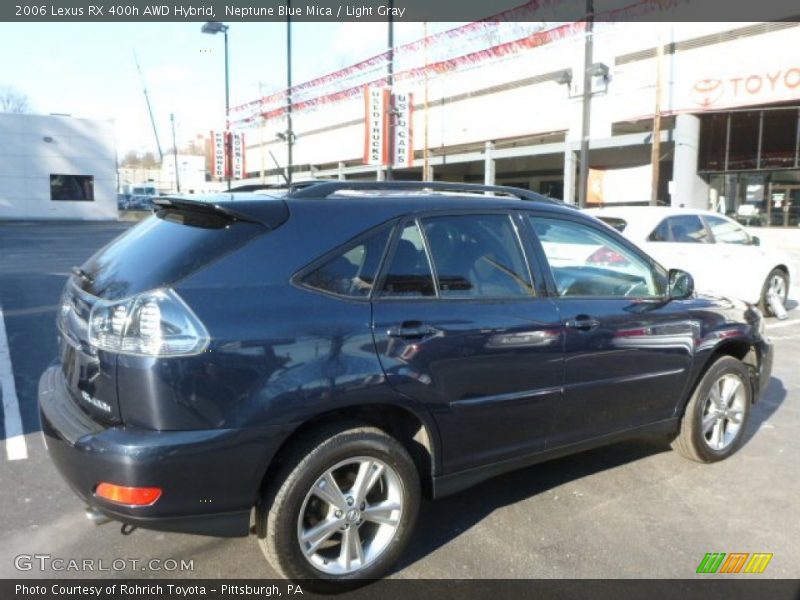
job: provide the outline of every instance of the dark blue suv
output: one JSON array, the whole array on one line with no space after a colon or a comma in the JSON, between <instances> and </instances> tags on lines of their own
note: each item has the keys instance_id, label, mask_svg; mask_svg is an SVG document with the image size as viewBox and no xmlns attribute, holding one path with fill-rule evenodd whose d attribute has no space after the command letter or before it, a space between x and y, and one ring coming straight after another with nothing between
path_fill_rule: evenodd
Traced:
<instances>
[{"instance_id":1,"label":"dark blue suv","mask_svg":"<svg viewBox=\"0 0 800 600\"><path fill-rule=\"evenodd\" d=\"M384 574L401 553L412 531L423 493L439 498L513 469L641 434L669 435L677 449L691 459L707 463L728 457L740 446L752 404L770 377L772 356L760 311L741 302L695 295L690 274L667 271L609 227L575 209L524 190L460 184L338 181L309 183L287 189L193 199L178 197L158 199L155 214L98 252L71 276L63 295L58 320L61 360L42 375L39 393L42 426L53 462L90 511L134 526L224 536L256 534L267 557L282 575L339 585Z\"/></svg>"}]
</instances>

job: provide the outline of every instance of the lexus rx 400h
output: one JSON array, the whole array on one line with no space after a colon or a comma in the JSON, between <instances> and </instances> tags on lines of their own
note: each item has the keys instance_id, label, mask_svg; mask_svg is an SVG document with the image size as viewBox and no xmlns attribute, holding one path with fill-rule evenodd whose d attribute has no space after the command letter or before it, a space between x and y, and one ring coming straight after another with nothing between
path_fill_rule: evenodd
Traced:
<instances>
[{"instance_id":1,"label":"lexus rx 400h","mask_svg":"<svg viewBox=\"0 0 800 600\"><path fill-rule=\"evenodd\" d=\"M742 444L752 405L770 377L772 354L759 310L740 301L695 294L690 274L666 270L612 228L570 207L523 190L458 184L338 181L197 199L178 197L157 199L156 213L99 251L69 277L57 319L61 358L42 375L39 391L41 422L52 461L91 512L134 526L221 536L256 535L266 557L281 575L339 586L381 576L391 569L412 534L422 496L448 495L510 470L645 433L670 437L676 449L691 460L709 463L729 457Z\"/></svg>"}]
</instances>

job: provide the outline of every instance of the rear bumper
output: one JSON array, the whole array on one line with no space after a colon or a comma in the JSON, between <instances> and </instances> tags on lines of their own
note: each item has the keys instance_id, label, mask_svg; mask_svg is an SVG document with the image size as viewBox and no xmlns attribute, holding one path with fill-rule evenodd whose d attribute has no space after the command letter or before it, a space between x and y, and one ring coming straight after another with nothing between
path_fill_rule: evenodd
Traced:
<instances>
[{"instance_id":1,"label":"rear bumper","mask_svg":"<svg viewBox=\"0 0 800 600\"><path fill-rule=\"evenodd\" d=\"M251 510L256 501L263 476L272 457L291 430L291 426L181 431L158 431L121 427L104 428L93 421L74 403L65 388L60 368L53 365L42 376L39 383L39 405L42 430L49 453L59 472L77 495L87 503L115 520L146 528L219 536L243 536L249 533ZM163 495L151 506L121 506L95 496L94 490L101 481L127 486L160 487Z\"/></svg>"}]
</instances>

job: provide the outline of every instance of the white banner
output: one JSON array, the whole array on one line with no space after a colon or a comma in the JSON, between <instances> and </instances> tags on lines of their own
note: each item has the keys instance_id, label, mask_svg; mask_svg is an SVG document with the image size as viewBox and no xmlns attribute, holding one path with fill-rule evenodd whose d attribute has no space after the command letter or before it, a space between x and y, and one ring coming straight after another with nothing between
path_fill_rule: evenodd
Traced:
<instances>
[{"instance_id":1,"label":"white banner","mask_svg":"<svg viewBox=\"0 0 800 600\"><path fill-rule=\"evenodd\" d=\"M224 132L217 132L211 131L212 147L212 173L214 177L221 179L225 177L225 136Z\"/></svg>"},{"instance_id":2,"label":"white banner","mask_svg":"<svg viewBox=\"0 0 800 600\"><path fill-rule=\"evenodd\" d=\"M230 133L231 138L232 166L232 175L233 179L242 179L245 175L245 151L244 133Z\"/></svg>"},{"instance_id":3,"label":"white banner","mask_svg":"<svg viewBox=\"0 0 800 600\"><path fill-rule=\"evenodd\" d=\"M386 139L385 135L388 113L389 90L383 88L369 87L365 89L365 130L363 163L371 165L383 165L387 164Z\"/></svg>"},{"instance_id":4,"label":"white banner","mask_svg":"<svg viewBox=\"0 0 800 600\"><path fill-rule=\"evenodd\" d=\"M413 166L412 114L413 108L413 98L411 93L395 93L392 98L395 117L394 127L393 162L393 166L402 168Z\"/></svg>"}]
</instances>

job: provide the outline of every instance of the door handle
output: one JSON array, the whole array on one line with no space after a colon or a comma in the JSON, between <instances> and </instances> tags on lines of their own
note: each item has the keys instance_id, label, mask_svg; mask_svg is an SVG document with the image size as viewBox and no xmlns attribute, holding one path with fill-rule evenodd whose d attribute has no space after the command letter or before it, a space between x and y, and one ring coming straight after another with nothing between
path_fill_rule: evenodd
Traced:
<instances>
[{"instance_id":1,"label":"door handle","mask_svg":"<svg viewBox=\"0 0 800 600\"><path fill-rule=\"evenodd\" d=\"M588 331L596 328L600 325L599 321L586 315L578 315L578 316L565 322L566 327L581 331Z\"/></svg>"},{"instance_id":2,"label":"door handle","mask_svg":"<svg viewBox=\"0 0 800 600\"><path fill-rule=\"evenodd\" d=\"M405 339L421 339L437 334L439 330L427 324L416 321L407 321L398 326L390 327L387 331L387 336Z\"/></svg>"}]
</instances>

